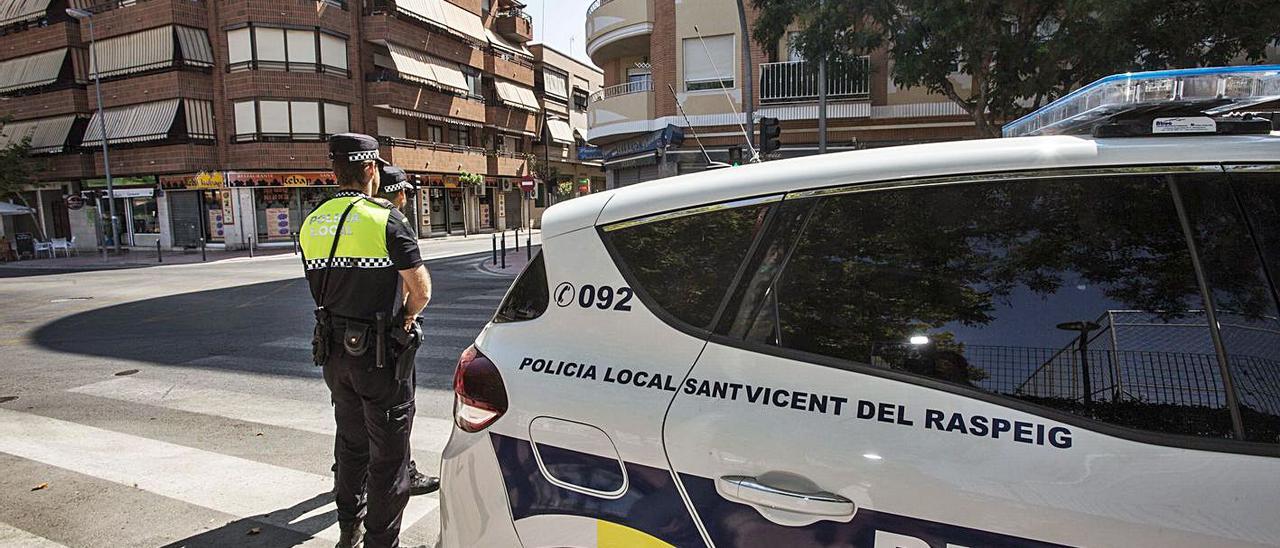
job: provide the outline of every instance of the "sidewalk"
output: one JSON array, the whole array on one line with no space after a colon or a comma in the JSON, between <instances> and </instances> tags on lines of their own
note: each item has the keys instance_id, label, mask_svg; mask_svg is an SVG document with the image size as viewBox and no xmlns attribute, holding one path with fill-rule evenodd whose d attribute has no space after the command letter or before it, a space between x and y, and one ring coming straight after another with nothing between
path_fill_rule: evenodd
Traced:
<instances>
[{"instance_id":1,"label":"sidewalk","mask_svg":"<svg viewBox=\"0 0 1280 548\"><path fill-rule=\"evenodd\" d=\"M251 261L281 259L285 256L296 257L291 246L280 247L273 246L256 249L251 256L248 250L227 251L220 249L208 248L203 258L200 250L166 250L161 253L161 261L157 261L157 251L153 248L133 248L125 254L104 256L99 252L82 252L71 257L47 258L0 263L0 269L83 271L121 269L183 264L210 263L229 261ZM442 237L418 240L423 258L427 260L470 254L491 252L494 238L497 233ZM514 238L513 231L507 231L508 265L510 271L513 254ZM540 230L534 229L531 238L535 247L540 245ZM526 234L523 230L520 234L521 258L523 262Z\"/></svg>"}]
</instances>

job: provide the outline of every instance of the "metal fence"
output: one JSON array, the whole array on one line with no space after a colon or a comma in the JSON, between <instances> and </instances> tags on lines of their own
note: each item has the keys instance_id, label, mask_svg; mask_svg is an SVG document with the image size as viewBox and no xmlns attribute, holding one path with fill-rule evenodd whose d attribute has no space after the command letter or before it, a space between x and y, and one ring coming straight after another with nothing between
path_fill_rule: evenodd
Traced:
<instances>
[{"instance_id":1,"label":"metal fence","mask_svg":"<svg viewBox=\"0 0 1280 548\"><path fill-rule=\"evenodd\" d=\"M762 102L783 102L816 100L818 96L818 63L803 61L761 63L760 97ZM864 98L869 96L870 86L870 64L869 57L864 56L836 63L829 63L827 69L827 93L829 98L836 99Z\"/></svg>"}]
</instances>

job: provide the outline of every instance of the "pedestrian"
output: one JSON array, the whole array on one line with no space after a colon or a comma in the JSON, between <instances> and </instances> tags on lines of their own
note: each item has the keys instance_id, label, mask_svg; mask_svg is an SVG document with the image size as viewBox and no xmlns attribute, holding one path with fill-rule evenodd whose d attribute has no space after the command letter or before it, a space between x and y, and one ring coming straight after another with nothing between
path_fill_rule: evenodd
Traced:
<instances>
[{"instance_id":1,"label":"pedestrian","mask_svg":"<svg viewBox=\"0 0 1280 548\"><path fill-rule=\"evenodd\" d=\"M380 166L389 165L379 157L378 142L368 135L347 133L331 136L328 149L340 191L307 216L300 237L306 275L316 307L316 326L313 339L313 361L321 367L331 394L337 428L335 446L338 520L340 528L339 548L366 546L373 548L397 547L402 515L409 496L410 433L415 410L412 367L401 373L391 340L421 329L418 317L431 297L430 279L420 255L414 231L402 213L389 204L370 198L378 188Z\"/></svg>"}]
</instances>

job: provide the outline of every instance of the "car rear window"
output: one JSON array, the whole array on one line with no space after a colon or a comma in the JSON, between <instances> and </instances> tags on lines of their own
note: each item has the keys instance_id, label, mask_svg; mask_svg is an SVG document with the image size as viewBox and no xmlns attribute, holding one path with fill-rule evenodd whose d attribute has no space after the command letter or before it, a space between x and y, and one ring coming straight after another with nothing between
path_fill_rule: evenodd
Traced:
<instances>
[{"instance_id":1,"label":"car rear window","mask_svg":"<svg viewBox=\"0 0 1280 548\"><path fill-rule=\"evenodd\" d=\"M548 307L549 299L549 292L543 255L540 250L516 280L501 304L494 319L494 323L502 323L532 320L541 316Z\"/></svg>"},{"instance_id":2,"label":"car rear window","mask_svg":"<svg viewBox=\"0 0 1280 548\"><path fill-rule=\"evenodd\" d=\"M633 276L638 295L647 302L651 301L659 310L692 327L703 329L709 326L725 293L731 284L757 233L761 229L770 205L731 207L638 224L615 230L607 230L606 234L624 268Z\"/></svg>"}]
</instances>

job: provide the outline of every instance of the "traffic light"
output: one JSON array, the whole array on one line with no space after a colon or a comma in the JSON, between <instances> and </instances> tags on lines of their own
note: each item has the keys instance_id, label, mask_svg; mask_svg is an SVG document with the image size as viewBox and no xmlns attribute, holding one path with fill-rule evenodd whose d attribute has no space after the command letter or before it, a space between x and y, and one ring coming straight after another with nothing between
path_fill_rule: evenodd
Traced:
<instances>
[{"instance_id":1,"label":"traffic light","mask_svg":"<svg viewBox=\"0 0 1280 548\"><path fill-rule=\"evenodd\" d=\"M780 138L781 132L780 122L776 117L762 117L759 122L760 124L760 155L766 155L781 148Z\"/></svg>"},{"instance_id":2,"label":"traffic light","mask_svg":"<svg viewBox=\"0 0 1280 548\"><path fill-rule=\"evenodd\" d=\"M742 164L743 156L743 151L741 147L730 147L727 152L728 152L729 163L734 166L738 166Z\"/></svg>"}]
</instances>

